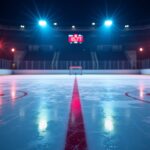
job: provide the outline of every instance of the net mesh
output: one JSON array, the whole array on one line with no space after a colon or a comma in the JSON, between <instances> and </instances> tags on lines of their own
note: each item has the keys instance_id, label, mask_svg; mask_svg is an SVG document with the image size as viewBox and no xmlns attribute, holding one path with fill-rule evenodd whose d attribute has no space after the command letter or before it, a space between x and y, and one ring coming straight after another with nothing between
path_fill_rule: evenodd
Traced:
<instances>
[{"instance_id":1,"label":"net mesh","mask_svg":"<svg viewBox=\"0 0 150 150\"><path fill-rule=\"evenodd\" d=\"M82 66L70 66L69 69L69 74L72 75L82 75Z\"/></svg>"}]
</instances>

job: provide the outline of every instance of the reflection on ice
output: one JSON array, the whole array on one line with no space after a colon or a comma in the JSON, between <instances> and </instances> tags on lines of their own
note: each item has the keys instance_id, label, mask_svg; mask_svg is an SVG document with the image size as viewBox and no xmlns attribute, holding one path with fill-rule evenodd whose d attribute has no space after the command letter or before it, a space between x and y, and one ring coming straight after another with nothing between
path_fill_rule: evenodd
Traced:
<instances>
[{"instance_id":1,"label":"reflection on ice","mask_svg":"<svg viewBox=\"0 0 150 150\"><path fill-rule=\"evenodd\" d=\"M140 99L142 99L143 101L144 97L144 89L145 89L143 85L141 85L139 89L139 93Z\"/></svg>"},{"instance_id":2,"label":"reflection on ice","mask_svg":"<svg viewBox=\"0 0 150 150\"><path fill-rule=\"evenodd\" d=\"M46 103L44 99L43 101L41 101L39 109L38 118L38 131L41 136L45 136L47 130L49 118L49 112L45 107Z\"/></svg>"},{"instance_id":3,"label":"reflection on ice","mask_svg":"<svg viewBox=\"0 0 150 150\"><path fill-rule=\"evenodd\" d=\"M40 114L38 121L38 130L40 135L43 136L45 135L47 130L48 124L48 120L47 115L43 113L44 114Z\"/></svg>"},{"instance_id":4,"label":"reflection on ice","mask_svg":"<svg viewBox=\"0 0 150 150\"><path fill-rule=\"evenodd\" d=\"M47 123L47 119L45 118L41 118L41 120L39 120L39 128L38 126L39 130L40 133L46 131L48 124Z\"/></svg>"},{"instance_id":5,"label":"reflection on ice","mask_svg":"<svg viewBox=\"0 0 150 150\"><path fill-rule=\"evenodd\" d=\"M14 80L11 85L11 91L10 92L12 101L12 105L14 105L16 100L16 82Z\"/></svg>"},{"instance_id":6,"label":"reflection on ice","mask_svg":"<svg viewBox=\"0 0 150 150\"><path fill-rule=\"evenodd\" d=\"M104 116L105 114L104 119L104 130L107 132L113 132L114 130L114 123L115 121L113 117L114 116L113 103L109 102L107 104L107 101L104 105L103 110L104 108Z\"/></svg>"},{"instance_id":7,"label":"reflection on ice","mask_svg":"<svg viewBox=\"0 0 150 150\"><path fill-rule=\"evenodd\" d=\"M45 135L46 129L47 131L48 123L48 115L47 110L46 110L43 108L41 108L39 113L38 120L38 130L40 135Z\"/></svg>"},{"instance_id":8,"label":"reflection on ice","mask_svg":"<svg viewBox=\"0 0 150 150\"><path fill-rule=\"evenodd\" d=\"M108 116L109 117L104 118L104 127L106 132L112 132L114 129L114 122L112 121L114 121L112 117Z\"/></svg>"},{"instance_id":9,"label":"reflection on ice","mask_svg":"<svg viewBox=\"0 0 150 150\"><path fill-rule=\"evenodd\" d=\"M12 90L11 93L12 100L14 100L16 96L16 91L14 90Z\"/></svg>"}]
</instances>

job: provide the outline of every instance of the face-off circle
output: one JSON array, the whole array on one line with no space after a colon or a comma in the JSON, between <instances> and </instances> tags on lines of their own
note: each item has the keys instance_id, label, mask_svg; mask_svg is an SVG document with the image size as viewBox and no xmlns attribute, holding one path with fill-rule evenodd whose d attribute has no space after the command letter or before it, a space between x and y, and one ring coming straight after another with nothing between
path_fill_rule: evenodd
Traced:
<instances>
[{"instance_id":1,"label":"face-off circle","mask_svg":"<svg viewBox=\"0 0 150 150\"><path fill-rule=\"evenodd\" d=\"M142 91L135 91L137 90L130 92L126 92L125 94L126 96L131 98L132 99L147 103L150 103L150 93L148 91L150 90L146 91L148 90Z\"/></svg>"},{"instance_id":2,"label":"face-off circle","mask_svg":"<svg viewBox=\"0 0 150 150\"><path fill-rule=\"evenodd\" d=\"M146 96L150 96L150 93L147 93Z\"/></svg>"},{"instance_id":3,"label":"face-off circle","mask_svg":"<svg viewBox=\"0 0 150 150\"><path fill-rule=\"evenodd\" d=\"M3 92L5 93L0 93L0 98L3 98L1 99L3 102L3 104L6 104L10 102L10 101L14 103L16 103L18 99L19 100L20 100L24 97L28 95L28 93L24 91L8 91L10 90Z\"/></svg>"}]
</instances>

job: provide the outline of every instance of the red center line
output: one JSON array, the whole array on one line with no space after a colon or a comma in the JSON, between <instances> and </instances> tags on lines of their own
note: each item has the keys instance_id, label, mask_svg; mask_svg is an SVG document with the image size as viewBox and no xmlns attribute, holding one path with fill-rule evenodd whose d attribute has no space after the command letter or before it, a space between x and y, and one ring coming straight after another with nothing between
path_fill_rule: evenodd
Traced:
<instances>
[{"instance_id":1,"label":"red center line","mask_svg":"<svg viewBox=\"0 0 150 150\"><path fill-rule=\"evenodd\" d=\"M69 119L67 135L66 140L65 150L87 150L86 134L85 133L84 122L83 118L81 105L79 92L78 87L77 79L75 79L74 84L73 94L72 96L71 107Z\"/></svg>"}]
</instances>

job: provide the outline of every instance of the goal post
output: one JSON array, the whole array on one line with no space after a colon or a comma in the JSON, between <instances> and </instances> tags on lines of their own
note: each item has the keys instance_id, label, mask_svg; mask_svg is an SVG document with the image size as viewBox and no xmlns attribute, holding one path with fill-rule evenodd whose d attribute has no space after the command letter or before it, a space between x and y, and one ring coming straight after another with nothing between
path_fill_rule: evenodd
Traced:
<instances>
[{"instance_id":1,"label":"goal post","mask_svg":"<svg viewBox=\"0 0 150 150\"><path fill-rule=\"evenodd\" d=\"M69 74L72 75L82 75L82 66L70 66L69 69Z\"/></svg>"}]
</instances>

